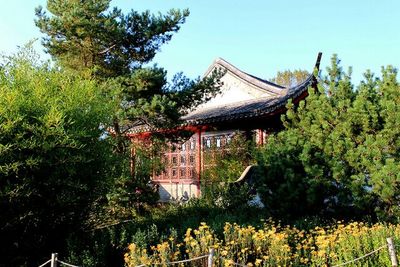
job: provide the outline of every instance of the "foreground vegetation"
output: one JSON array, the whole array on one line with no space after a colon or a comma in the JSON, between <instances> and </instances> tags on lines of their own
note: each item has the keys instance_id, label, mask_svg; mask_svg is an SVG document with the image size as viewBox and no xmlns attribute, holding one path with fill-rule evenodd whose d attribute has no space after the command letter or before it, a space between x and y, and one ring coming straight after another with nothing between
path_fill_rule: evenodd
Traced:
<instances>
[{"instance_id":1,"label":"foreground vegetation","mask_svg":"<svg viewBox=\"0 0 400 267\"><path fill-rule=\"evenodd\" d=\"M165 264L172 261L194 258L209 253L210 247L215 249L214 265L219 266L234 266L233 262L250 266L331 266L343 263L364 255L385 245L387 237L393 237L396 243L400 243L400 225L395 225L378 223L371 225L355 222L345 224L340 221L333 225L325 227L317 227L307 230L303 230L290 226L283 226L268 220L259 227L250 226L241 226L237 224L225 223L222 235L217 233L204 222L196 229L188 228L184 236L180 238L173 234L160 243L154 244L146 244L130 243L125 254L125 262L127 266L132 267L143 264L147 265L156 264ZM357 262L355 266L387 266L391 265L386 246L374 254ZM186 266L203 266L201 261L193 261Z\"/></svg>"}]
</instances>

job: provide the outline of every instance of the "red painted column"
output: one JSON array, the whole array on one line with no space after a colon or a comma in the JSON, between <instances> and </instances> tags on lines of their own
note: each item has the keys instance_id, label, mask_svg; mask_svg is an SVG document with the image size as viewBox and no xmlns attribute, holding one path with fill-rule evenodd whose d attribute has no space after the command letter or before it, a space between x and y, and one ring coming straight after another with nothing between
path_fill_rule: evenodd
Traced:
<instances>
[{"instance_id":1,"label":"red painted column","mask_svg":"<svg viewBox=\"0 0 400 267\"><path fill-rule=\"evenodd\" d=\"M261 129L259 129L259 134L260 140L259 145L262 146L264 145L264 131Z\"/></svg>"},{"instance_id":2,"label":"red painted column","mask_svg":"<svg viewBox=\"0 0 400 267\"><path fill-rule=\"evenodd\" d=\"M171 187L172 179L172 159L171 146L172 145L168 144L168 165L166 174L169 179L170 186L171 188L171 193L172 191L172 185Z\"/></svg>"},{"instance_id":3,"label":"red painted column","mask_svg":"<svg viewBox=\"0 0 400 267\"><path fill-rule=\"evenodd\" d=\"M198 139L198 143L197 147L198 151L197 158L197 176L198 180L197 183L197 196L199 197L201 193L200 186L201 181L202 165L202 132L201 128L197 131Z\"/></svg>"},{"instance_id":4,"label":"red painted column","mask_svg":"<svg viewBox=\"0 0 400 267\"><path fill-rule=\"evenodd\" d=\"M135 173L135 165L136 161L135 163L136 157L136 151L133 145L132 146L130 150L130 169L131 177L133 177L134 179Z\"/></svg>"}]
</instances>

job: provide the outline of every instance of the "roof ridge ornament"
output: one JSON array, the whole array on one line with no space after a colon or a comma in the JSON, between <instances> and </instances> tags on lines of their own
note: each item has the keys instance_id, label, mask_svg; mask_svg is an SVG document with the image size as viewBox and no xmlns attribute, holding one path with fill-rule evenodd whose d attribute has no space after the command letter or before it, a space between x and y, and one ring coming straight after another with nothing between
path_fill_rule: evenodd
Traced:
<instances>
[{"instance_id":1,"label":"roof ridge ornament","mask_svg":"<svg viewBox=\"0 0 400 267\"><path fill-rule=\"evenodd\" d=\"M320 64L322 56L322 52L319 52L313 69L309 76L302 82L301 83L294 86L290 87L285 90L287 90L286 95L292 95L294 91L297 91L298 89L299 88L304 87L304 84L309 84L311 81L311 85L314 86L316 85L317 81L316 73L317 74L318 74L320 66Z\"/></svg>"}]
</instances>

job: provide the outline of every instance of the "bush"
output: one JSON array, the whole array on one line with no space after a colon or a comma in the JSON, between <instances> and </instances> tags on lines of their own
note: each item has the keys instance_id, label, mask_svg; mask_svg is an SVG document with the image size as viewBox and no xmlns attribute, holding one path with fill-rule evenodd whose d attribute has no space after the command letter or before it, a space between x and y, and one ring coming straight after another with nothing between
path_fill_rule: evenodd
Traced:
<instances>
[{"instance_id":1,"label":"bush","mask_svg":"<svg viewBox=\"0 0 400 267\"><path fill-rule=\"evenodd\" d=\"M63 252L66 247L65 241L70 233L80 233L85 224L89 211L93 204L105 193L110 177L109 162L113 161L111 143L104 137L104 128L100 125L107 125L111 106L104 93L99 90L94 81L87 81L52 68L48 65L37 61L34 53L28 48L20 51L17 56L6 58L0 67L0 232L1 239L0 254L0 265L4 264L13 266L24 265L38 265L49 256L49 251Z\"/></svg>"}]
</instances>

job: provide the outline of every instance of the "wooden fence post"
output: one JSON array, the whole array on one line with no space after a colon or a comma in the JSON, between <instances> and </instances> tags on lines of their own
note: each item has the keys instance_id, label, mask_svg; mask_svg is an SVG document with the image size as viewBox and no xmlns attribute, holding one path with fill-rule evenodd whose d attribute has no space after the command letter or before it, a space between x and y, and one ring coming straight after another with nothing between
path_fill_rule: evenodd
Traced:
<instances>
[{"instance_id":1,"label":"wooden fence post","mask_svg":"<svg viewBox=\"0 0 400 267\"><path fill-rule=\"evenodd\" d=\"M387 238L388 249L391 262L391 266L394 267L398 267L398 262L396 254L395 246L394 245L393 240L390 236L389 238Z\"/></svg>"},{"instance_id":2,"label":"wooden fence post","mask_svg":"<svg viewBox=\"0 0 400 267\"><path fill-rule=\"evenodd\" d=\"M214 248L213 248L209 249L209 251L208 262L207 267L212 267L213 265L213 264Z\"/></svg>"},{"instance_id":3,"label":"wooden fence post","mask_svg":"<svg viewBox=\"0 0 400 267\"><path fill-rule=\"evenodd\" d=\"M51 267L57 267L57 263L58 253L52 253L51 258Z\"/></svg>"}]
</instances>

